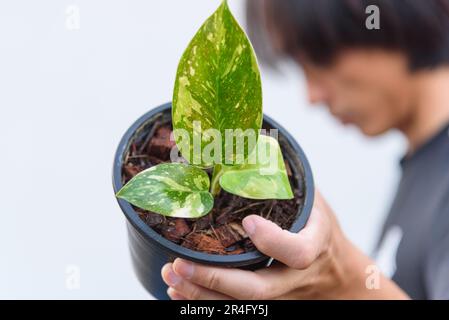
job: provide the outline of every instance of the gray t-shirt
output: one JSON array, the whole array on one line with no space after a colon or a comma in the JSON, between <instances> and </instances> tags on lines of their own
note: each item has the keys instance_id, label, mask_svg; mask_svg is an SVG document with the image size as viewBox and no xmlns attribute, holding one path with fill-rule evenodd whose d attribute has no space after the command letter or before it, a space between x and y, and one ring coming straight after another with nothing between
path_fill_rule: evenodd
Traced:
<instances>
[{"instance_id":1,"label":"gray t-shirt","mask_svg":"<svg viewBox=\"0 0 449 320\"><path fill-rule=\"evenodd\" d=\"M386 242L396 242L395 255L395 265L392 271L392 279L408 294L414 299L449 299L449 124L435 136L410 156L406 156L401 160L402 176L390 213L385 223L377 251L385 250Z\"/></svg>"}]
</instances>

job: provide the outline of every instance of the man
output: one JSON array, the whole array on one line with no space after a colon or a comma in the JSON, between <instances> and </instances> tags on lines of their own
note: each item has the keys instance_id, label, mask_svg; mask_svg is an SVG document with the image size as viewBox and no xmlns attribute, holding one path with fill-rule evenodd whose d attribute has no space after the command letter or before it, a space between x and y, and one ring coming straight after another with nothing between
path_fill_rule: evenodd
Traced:
<instances>
[{"instance_id":1,"label":"man","mask_svg":"<svg viewBox=\"0 0 449 320\"><path fill-rule=\"evenodd\" d=\"M293 234L258 216L249 216L242 221L245 230L260 251L280 262L268 268L254 272L197 265L180 259L163 267L162 275L169 287L169 295L174 299L302 299L306 298L405 299L449 299L449 0L380 0L376 1L350 0L254 0L248 2L248 11L253 31L268 31L264 34L259 32L253 38L256 48L269 48L261 40L268 39L274 51L259 50L259 56L266 58L280 52L297 62L304 69L310 102L326 104L331 113L343 122L355 125L366 135L375 136L392 129L399 129L408 140L408 151L401 162L403 173L395 201L384 227L381 243L394 237L397 245L396 268L392 280L380 274L379 285L372 288L367 281L367 270L376 263L358 250L343 234L332 210L318 192L311 216L305 228L297 234ZM368 29L366 9L369 5L376 5L380 15L380 29Z\"/></svg>"}]
</instances>

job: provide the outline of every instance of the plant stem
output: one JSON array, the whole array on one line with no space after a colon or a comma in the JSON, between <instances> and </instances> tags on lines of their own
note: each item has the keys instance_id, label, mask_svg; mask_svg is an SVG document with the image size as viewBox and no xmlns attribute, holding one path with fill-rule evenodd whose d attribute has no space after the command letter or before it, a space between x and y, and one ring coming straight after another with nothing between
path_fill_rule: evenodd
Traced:
<instances>
[{"instance_id":1,"label":"plant stem","mask_svg":"<svg viewBox=\"0 0 449 320\"><path fill-rule=\"evenodd\" d=\"M219 182L220 178L222 175L224 171L223 170L223 166L220 164L216 164L214 167L211 182L210 191L211 193L214 197L217 196L221 189Z\"/></svg>"}]
</instances>

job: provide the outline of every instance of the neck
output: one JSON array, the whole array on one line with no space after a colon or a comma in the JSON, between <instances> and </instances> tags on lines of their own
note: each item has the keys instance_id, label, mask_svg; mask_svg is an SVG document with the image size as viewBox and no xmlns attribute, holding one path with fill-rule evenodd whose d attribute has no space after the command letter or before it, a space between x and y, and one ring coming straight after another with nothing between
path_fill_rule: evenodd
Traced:
<instances>
[{"instance_id":1,"label":"neck","mask_svg":"<svg viewBox=\"0 0 449 320\"><path fill-rule=\"evenodd\" d=\"M401 130L406 136L409 143L409 153L413 152L440 131L449 121L449 68L441 68L441 69L423 72L416 74L416 80L413 85L414 99L414 107L406 124Z\"/></svg>"}]
</instances>

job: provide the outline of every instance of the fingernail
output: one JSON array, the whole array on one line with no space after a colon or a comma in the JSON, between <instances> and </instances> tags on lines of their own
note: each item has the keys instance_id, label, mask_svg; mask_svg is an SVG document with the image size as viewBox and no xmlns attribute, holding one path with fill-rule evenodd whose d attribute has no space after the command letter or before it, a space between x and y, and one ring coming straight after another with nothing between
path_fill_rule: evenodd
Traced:
<instances>
[{"instance_id":1,"label":"fingernail","mask_svg":"<svg viewBox=\"0 0 449 320\"><path fill-rule=\"evenodd\" d=\"M177 293L173 288L169 287L167 290L167 293L171 299L172 300L185 300L185 298Z\"/></svg>"},{"instance_id":2,"label":"fingernail","mask_svg":"<svg viewBox=\"0 0 449 320\"><path fill-rule=\"evenodd\" d=\"M253 235L255 232L256 226L253 218L249 217L245 217L247 218L243 219L242 224L246 232L249 236Z\"/></svg>"},{"instance_id":3,"label":"fingernail","mask_svg":"<svg viewBox=\"0 0 449 320\"><path fill-rule=\"evenodd\" d=\"M170 267L170 271L169 269L166 274L165 279L164 279L167 284L167 285L172 286L176 286L181 280L181 279L178 275L174 273L172 269Z\"/></svg>"},{"instance_id":4,"label":"fingernail","mask_svg":"<svg viewBox=\"0 0 449 320\"><path fill-rule=\"evenodd\" d=\"M192 263L184 260L178 259L177 259L174 264L174 268L177 274L186 279L190 279L193 275L194 271L194 267Z\"/></svg>"}]
</instances>

